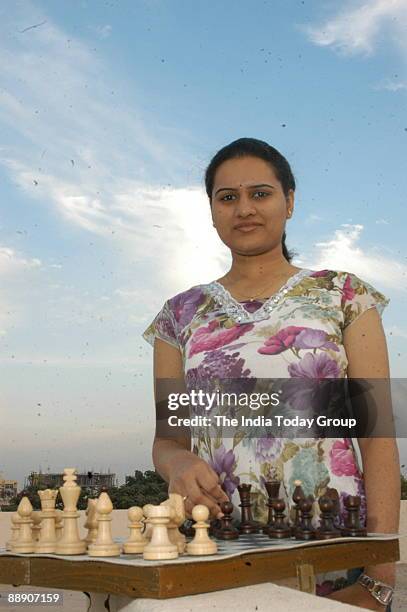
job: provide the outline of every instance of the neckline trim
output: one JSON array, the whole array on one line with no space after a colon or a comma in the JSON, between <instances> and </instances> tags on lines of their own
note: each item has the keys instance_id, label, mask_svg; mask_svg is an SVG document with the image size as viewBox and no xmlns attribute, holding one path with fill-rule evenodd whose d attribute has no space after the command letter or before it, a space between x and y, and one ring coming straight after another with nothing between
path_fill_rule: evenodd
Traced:
<instances>
[{"instance_id":1,"label":"neckline trim","mask_svg":"<svg viewBox=\"0 0 407 612\"><path fill-rule=\"evenodd\" d=\"M238 302L222 284L215 280L210 283L206 286L207 291L215 300L219 305L223 307L230 318L234 319L237 323L256 321L269 318L270 314L280 301L294 285L298 284L304 277L315 272L315 271L307 268L303 268L290 277L278 291L265 300L257 310L251 313L243 305L248 302Z\"/></svg>"}]
</instances>

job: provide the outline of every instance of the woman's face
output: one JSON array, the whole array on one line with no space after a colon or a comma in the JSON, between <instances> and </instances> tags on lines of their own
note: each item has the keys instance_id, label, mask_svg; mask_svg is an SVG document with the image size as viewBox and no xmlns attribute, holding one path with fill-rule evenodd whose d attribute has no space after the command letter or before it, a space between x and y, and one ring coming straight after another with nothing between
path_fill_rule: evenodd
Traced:
<instances>
[{"instance_id":1,"label":"woman's face","mask_svg":"<svg viewBox=\"0 0 407 612\"><path fill-rule=\"evenodd\" d=\"M220 238L233 252L245 255L254 255L263 253L278 247L281 243L288 211L292 211L294 202L294 193L291 189L286 197L272 167L262 159L251 156L226 161L221 164L216 172L212 196L212 218Z\"/></svg>"}]
</instances>

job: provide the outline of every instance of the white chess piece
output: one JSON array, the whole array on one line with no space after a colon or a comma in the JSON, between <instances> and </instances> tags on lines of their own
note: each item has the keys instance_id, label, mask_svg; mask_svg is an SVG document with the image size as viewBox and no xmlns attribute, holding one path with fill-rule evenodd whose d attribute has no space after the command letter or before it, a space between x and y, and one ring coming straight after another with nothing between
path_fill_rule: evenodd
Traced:
<instances>
[{"instance_id":1,"label":"white chess piece","mask_svg":"<svg viewBox=\"0 0 407 612\"><path fill-rule=\"evenodd\" d=\"M56 539L58 540L62 537L63 529L63 511L59 509L55 509L56 517L56 522L55 526L56 532Z\"/></svg>"},{"instance_id":2,"label":"white chess piece","mask_svg":"<svg viewBox=\"0 0 407 612\"><path fill-rule=\"evenodd\" d=\"M98 526L97 539L88 546L88 555L94 557L120 556L121 550L120 546L114 542L111 533L111 514L113 510L113 505L108 494L106 492L102 492L97 501L96 507Z\"/></svg>"},{"instance_id":3,"label":"white chess piece","mask_svg":"<svg viewBox=\"0 0 407 612\"><path fill-rule=\"evenodd\" d=\"M98 500L95 498L89 498L86 511L86 521L84 526L88 531L85 541L87 545L88 545L96 541L97 535L98 524L97 519L96 505Z\"/></svg>"},{"instance_id":4,"label":"white chess piece","mask_svg":"<svg viewBox=\"0 0 407 612\"><path fill-rule=\"evenodd\" d=\"M18 533L20 529L20 520L19 516L17 512L14 512L11 516L11 536L10 540L6 542L6 550L9 551L12 549L13 544L17 541Z\"/></svg>"},{"instance_id":5,"label":"white chess piece","mask_svg":"<svg viewBox=\"0 0 407 612\"><path fill-rule=\"evenodd\" d=\"M128 509L128 514L130 534L129 539L123 544L123 553L130 554L142 553L148 541L141 532L143 525L142 521L143 517L143 510L139 507L135 506Z\"/></svg>"},{"instance_id":6,"label":"white chess piece","mask_svg":"<svg viewBox=\"0 0 407 612\"><path fill-rule=\"evenodd\" d=\"M41 521L41 527L38 541L36 542L34 552L39 553L51 553L55 552L56 544L57 540L55 527L56 519L55 504L58 491L50 489L37 491L41 501L41 512L39 512L39 518Z\"/></svg>"},{"instance_id":7,"label":"white chess piece","mask_svg":"<svg viewBox=\"0 0 407 612\"><path fill-rule=\"evenodd\" d=\"M33 509L32 505L27 496L23 496L18 506L17 512L19 517L20 529L15 543L12 544L11 551L18 553L34 553L34 541L32 537L31 528L32 521L31 516Z\"/></svg>"},{"instance_id":8,"label":"white chess piece","mask_svg":"<svg viewBox=\"0 0 407 612\"><path fill-rule=\"evenodd\" d=\"M146 509L148 522L152 525L151 541L145 547L143 553L143 558L147 560L155 560L174 559L178 557L178 550L177 545L171 543L168 536L167 527L170 521L172 510L169 506L156 506L148 505Z\"/></svg>"},{"instance_id":9,"label":"white chess piece","mask_svg":"<svg viewBox=\"0 0 407 612\"><path fill-rule=\"evenodd\" d=\"M77 504L80 493L80 488L76 483L76 472L75 468L64 468L64 485L58 489L64 504L63 516L64 522L64 527L62 536L57 541L55 551L56 554L69 555L82 554L86 552L86 543L79 538L78 520L79 514L77 511Z\"/></svg>"},{"instance_id":10,"label":"white chess piece","mask_svg":"<svg viewBox=\"0 0 407 612\"><path fill-rule=\"evenodd\" d=\"M210 525L206 522L209 517L209 509L203 505L196 505L192 511L192 518L196 521L193 527L195 530L195 535L192 541L188 543L186 549L188 554L195 555L202 555L217 554L217 544L209 538L208 532Z\"/></svg>"},{"instance_id":11,"label":"white chess piece","mask_svg":"<svg viewBox=\"0 0 407 612\"><path fill-rule=\"evenodd\" d=\"M144 523L145 527L143 532L142 532L144 537L148 540L152 539L151 538L152 532L152 525L149 520L148 517L149 508L153 507L153 505L151 504L146 504L142 509L144 517L145 517Z\"/></svg>"},{"instance_id":12,"label":"white chess piece","mask_svg":"<svg viewBox=\"0 0 407 612\"><path fill-rule=\"evenodd\" d=\"M184 500L182 496L176 493L170 493L168 499L160 504L169 506L174 510L167 528L170 541L177 546L179 554L183 554L185 552L186 542L186 536L179 531L179 526L183 524L186 518L185 511Z\"/></svg>"},{"instance_id":13,"label":"white chess piece","mask_svg":"<svg viewBox=\"0 0 407 612\"><path fill-rule=\"evenodd\" d=\"M38 542L40 537L41 527L41 522L42 520L40 511L35 511L34 509L31 514L31 518L33 522L32 525L31 529L32 531L32 535L34 542Z\"/></svg>"}]
</instances>

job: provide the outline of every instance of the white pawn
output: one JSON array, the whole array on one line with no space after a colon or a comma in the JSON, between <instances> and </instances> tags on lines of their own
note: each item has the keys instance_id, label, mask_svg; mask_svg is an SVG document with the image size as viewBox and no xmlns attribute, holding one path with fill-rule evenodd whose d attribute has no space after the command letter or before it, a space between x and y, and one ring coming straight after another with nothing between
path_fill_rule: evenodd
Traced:
<instances>
[{"instance_id":1,"label":"white pawn","mask_svg":"<svg viewBox=\"0 0 407 612\"><path fill-rule=\"evenodd\" d=\"M11 550L12 552L21 553L34 553L34 541L32 537L31 528L32 521L31 516L33 509L32 505L27 496L23 496L19 504L17 511L19 518L20 527L16 542L12 545Z\"/></svg>"},{"instance_id":2,"label":"white pawn","mask_svg":"<svg viewBox=\"0 0 407 612\"><path fill-rule=\"evenodd\" d=\"M55 552L56 544L57 541L56 536L55 523L56 517L55 508L55 504L58 491L50 489L37 491L41 501L41 506L42 510L38 513L41 523L39 538L35 545L35 553L51 553Z\"/></svg>"},{"instance_id":3,"label":"white pawn","mask_svg":"<svg viewBox=\"0 0 407 612\"><path fill-rule=\"evenodd\" d=\"M195 555L202 555L217 554L217 544L209 538L208 531L210 525L206 522L209 517L209 509L203 505L196 505L192 511L192 518L196 521L193 527L195 530L195 535L192 541L188 543L186 549L188 554Z\"/></svg>"},{"instance_id":4,"label":"white pawn","mask_svg":"<svg viewBox=\"0 0 407 612\"><path fill-rule=\"evenodd\" d=\"M145 547L143 553L143 558L147 560L157 560L174 559L178 557L178 550L177 545L171 543L168 536L167 527L170 521L171 516L173 512L171 508L167 506L156 506L148 505L146 509L148 522L152 525L151 541Z\"/></svg>"},{"instance_id":5,"label":"white pawn","mask_svg":"<svg viewBox=\"0 0 407 612\"><path fill-rule=\"evenodd\" d=\"M120 556L121 549L119 545L113 541L111 530L111 514L113 510L113 505L108 494L106 492L102 492L97 501L96 507L98 526L97 539L88 546L88 556L97 557Z\"/></svg>"},{"instance_id":6,"label":"white pawn","mask_svg":"<svg viewBox=\"0 0 407 612\"><path fill-rule=\"evenodd\" d=\"M143 510L139 507L135 506L128 509L128 514L130 534L129 539L125 543L123 547L123 553L130 554L142 553L148 541L141 532L143 525L142 521L143 515Z\"/></svg>"},{"instance_id":7,"label":"white pawn","mask_svg":"<svg viewBox=\"0 0 407 612\"><path fill-rule=\"evenodd\" d=\"M13 544L17 541L18 533L20 529L20 521L19 516L17 512L14 512L11 517L11 524L12 522L11 531L11 536L10 540L6 543L6 550L9 551L12 549Z\"/></svg>"}]
</instances>

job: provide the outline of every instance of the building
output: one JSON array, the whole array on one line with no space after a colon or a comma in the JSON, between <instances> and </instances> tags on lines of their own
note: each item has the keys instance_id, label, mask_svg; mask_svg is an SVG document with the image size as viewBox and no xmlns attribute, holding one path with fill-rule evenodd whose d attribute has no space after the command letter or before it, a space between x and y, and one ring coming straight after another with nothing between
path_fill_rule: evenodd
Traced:
<instances>
[{"instance_id":1,"label":"building","mask_svg":"<svg viewBox=\"0 0 407 612\"><path fill-rule=\"evenodd\" d=\"M77 483L81 488L86 489L95 494L99 492L102 487L110 488L118 485L117 484L116 474L108 472L106 473L87 471L89 472L77 473ZM32 471L25 480L25 487L33 486L40 489L49 488L56 488L61 486L64 484L63 477L63 473L37 472Z\"/></svg>"},{"instance_id":2,"label":"building","mask_svg":"<svg viewBox=\"0 0 407 612\"><path fill-rule=\"evenodd\" d=\"M14 498L17 494L18 482L15 480L4 479L2 474L0 472L0 507L9 505L12 498Z\"/></svg>"}]
</instances>

